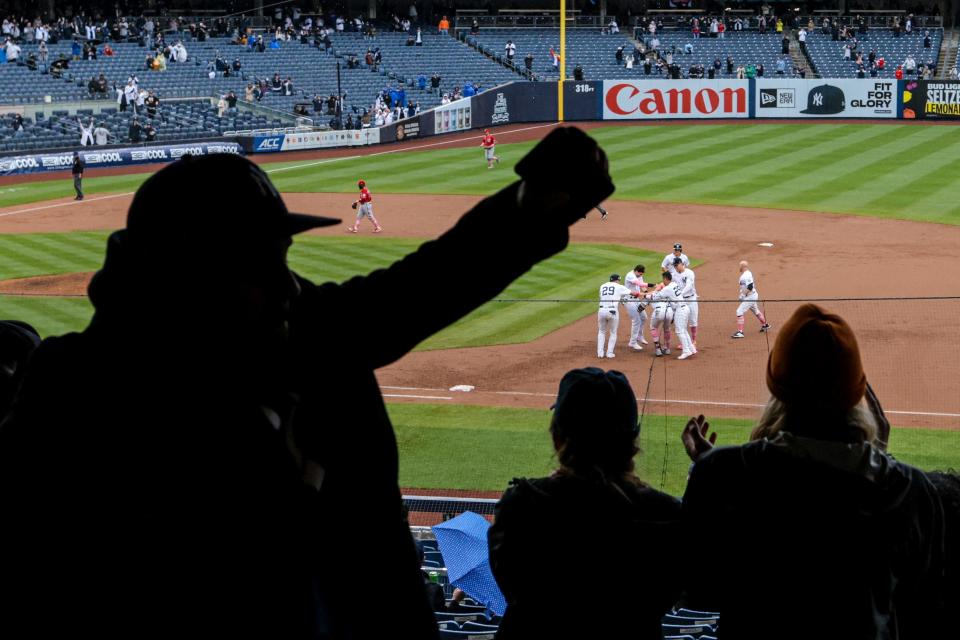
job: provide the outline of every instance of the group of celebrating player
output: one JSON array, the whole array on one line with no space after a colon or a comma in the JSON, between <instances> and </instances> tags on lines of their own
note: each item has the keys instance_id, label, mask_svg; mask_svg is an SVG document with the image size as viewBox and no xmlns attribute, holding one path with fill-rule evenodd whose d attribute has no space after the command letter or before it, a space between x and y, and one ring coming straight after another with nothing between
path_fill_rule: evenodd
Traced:
<instances>
[{"instance_id":1,"label":"group of celebrating player","mask_svg":"<svg viewBox=\"0 0 960 640\"><path fill-rule=\"evenodd\" d=\"M619 304L624 305L631 320L629 348L640 352L649 342L644 338L643 330L647 317L646 307L652 306L649 324L649 332L654 344L655 356L671 355L671 327L675 331L681 350L678 360L684 360L697 354L697 333L699 310L695 271L690 267L690 260L683 252L681 244L677 243L661 262L661 282L656 284L644 282L645 265L637 265L626 277L626 285L621 284L619 274L614 274L600 288L597 349L598 358L613 358L619 323ZM740 266L737 318L737 330L731 337L735 339L744 337L744 314L750 310L761 324L760 332L766 332L771 328L758 304L759 295L747 262L741 261Z\"/></svg>"}]
</instances>

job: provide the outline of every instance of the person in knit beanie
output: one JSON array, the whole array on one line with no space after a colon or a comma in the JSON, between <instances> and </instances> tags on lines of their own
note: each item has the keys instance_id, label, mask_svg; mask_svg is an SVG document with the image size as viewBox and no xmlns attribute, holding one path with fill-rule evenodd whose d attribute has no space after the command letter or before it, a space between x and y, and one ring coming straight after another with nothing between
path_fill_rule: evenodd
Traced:
<instances>
[{"instance_id":1,"label":"person in knit beanie","mask_svg":"<svg viewBox=\"0 0 960 640\"><path fill-rule=\"evenodd\" d=\"M943 577L943 511L934 488L921 471L896 460L884 452L889 426L868 382L854 331L844 319L814 304L804 304L782 327L767 362L766 383L772 395L746 445L714 448L715 434L707 437L709 425L702 415L690 421L684 432L684 442L695 461L683 499L684 527L700 542L707 536L710 548L719 550L706 562L692 562L686 574L687 607L720 613L720 638L797 640L817 637L897 640L941 632L937 615Z\"/></svg>"}]
</instances>

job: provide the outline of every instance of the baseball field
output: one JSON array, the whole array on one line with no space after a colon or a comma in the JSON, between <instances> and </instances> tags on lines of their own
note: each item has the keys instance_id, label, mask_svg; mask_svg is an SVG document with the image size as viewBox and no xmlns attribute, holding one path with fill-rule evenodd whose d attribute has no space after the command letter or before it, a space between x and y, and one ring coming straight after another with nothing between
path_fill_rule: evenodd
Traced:
<instances>
[{"instance_id":1,"label":"baseball field","mask_svg":"<svg viewBox=\"0 0 960 640\"><path fill-rule=\"evenodd\" d=\"M649 482L679 495L688 470L678 435L687 416L704 412L718 429L721 443L743 442L766 397L763 379L766 357L778 327L803 300L815 301L846 317L858 334L867 374L895 427L889 448L897 457L927 469L960 468L960 179L954 165L960 154L960 126L842 123L683 124L589 128L609 156L617 191L605 205L611 215L603 223L595 213L573 227L569 249L534 268L492 301L378 373L396 427L401 451L401 484L407 488L496 496L513 476L546 474L554 463L547 431L550 402L562 373L576 366L596 365L625 371L643 404L640 471ZM289 258L293 269L316 281L340 280L387 265L451 226L477 200L514 180L512 166L552 125L529 125L496 130L501 164L487 171L475 133L357 151L258 157L292 210L344 217L345 224L298 237ZM86 282L101 263L108 230L121 227L134 190L157 166L115 173L89 173L84 182L87 200L74 202L69 175L0 179L0 317L27 320L47 336L83 329L93 310L85 296ZM616 360L596 360L596 292L602 281L641 262L652 277L676 241L694 261L701 300L697 356L683 362L628 350L622 324ZM737 262L749 259L773 332L767 337L748 316L746 340L730 340L735 324ZM368 183L384 233L373 236L368 225L357 236L345 233L359 177ZM371 301L368 322L388 340L391 314L423 301ZM445 277L484 277L467 265L451 264ZM176 195L185 207L191 200L186 193Z\"/></svg>"}]
</instances>

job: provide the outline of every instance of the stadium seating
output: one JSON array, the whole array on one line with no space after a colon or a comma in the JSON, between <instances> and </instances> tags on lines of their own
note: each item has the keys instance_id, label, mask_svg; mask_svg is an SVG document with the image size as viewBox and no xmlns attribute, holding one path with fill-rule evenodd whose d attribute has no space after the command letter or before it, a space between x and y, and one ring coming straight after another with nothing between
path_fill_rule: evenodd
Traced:
<instances>
[{"instance_id":1,"label":"stadium seating","mask_svg":"<svg viewBox=\"0 0 960 640\"><path fill-rule=\"evenodd\" d=\"M929 49L923 47L923 31L915 31L910 35L905 34L898 38L893 37L892 32L885 29L872 29L860 40L864 61L871 50L876 50L878 56L883 56L886 61L885 70L878 72L878 77L893 78L897 66L902 64L907 55L912 55L919 67L928 62L939 65L939 54L943 33L941 29L930 29L932 43ZM845 60L843 56L844 41L833 41L831 36L817 30L808 35L807 42L808 54L818 73L823 77L849 78L857 76L857 66L854 59Z\"/></svg>"},{"instance_id":2,"label":"stadium seating","mask_svg":"<svg viewBox=\"0 0 960 640\"><path fill-rule=\"evenodd\" d=\"M419 73L429 76L436 72L442 75L441 91L449 91L465 82L477 83L486 88L519 78L516 73L484 57L452 37L424 33L422 47L406 47L407 33L386 32L368 39L356 31L333 35L334 49L329 53L300 41L283 42L279 49L267 48L263 53L233 44L227 38L209 38L203 43L184 38L189 57L185 63L169 63L165 72L147 71L144 64L148 50L133 43L114 43L115 56L72 61L60 80L41 70L31 71L25 65L11 64L0 70L0 104L42 102L47 95L55 102L88 99L87 84L91 77L104 73L110 86L123 86L130 76L136 75L142 87L155 91L163 98L214 96L233 90L242 98L245 86L255 79L270 79L276 73L293 80L296 96L281 96L269 91L262 104L290 113L297 102L309 101L316 94L325 96L337 93L337 61L341 62L341 87L347 94L346 107L369 108L378 92L389 84L404 83L410 94ZM375 73L364 65L357 69L347 69L344 56L355 54L362 60L368 48L380 50L383 61ZM238 58L243 66L239 75L225 78L220 73L213 79L208 78L208 68L219 54L229 63ZM411 97L425 108L440 103L440 97L434 93L415 91ZM69 58L72 48L68 41L49 46L51 63L63 54ZM36 45L24 45L23 58L36 52ZM107 99L115 99L112 91Z\"/></svg>"},{"instance_id":3,"label":"stadium seating","mask_svg":"<svg viewBox=\"0 0 960 640\"><path fill-rule=\"evenodd\" d=\"M726 71L725 61L729 55L736 65L763 64L768 74L772 75L781 51L780 37L773 33L761 34L755 31L727 32L725 38L705 38L693 39L688 30L665 30L658 35L662 54L677 49L674 59L685 73L695 63L709 68L717 57L724 63L721 75ZM625 54L633 51L634 43L626 34L604 34L595 29L575 29L567 31L567 73L571 76L574 65L580 64L587 80L634 78L657 78L654 74L647 76L639 65L629 70L615 60L616 49L623 45ZM491 55L503 55L505 45L509 39L518 47L514 63L522 68L524 56L531 52L534 57L533 72L551 79L559 76L552 64L551 48L557 51L559 44L559 29L500 29L482 32L477 36L468 36L468 42L474 42ZM688 42L694 48L691 54L682 53ZM792 75L792 63L787 59L787 74Z\"/></svg>"},{"instance_id":4,"label":"stadium seating","mask_svg":"<svg viewBox=\"0 0 960 640\"><path fill-rule=\"evenodd\" d=\"M77 117L81 118L85 127L92 117L95 124L101 124L110 132L109 145L128 144L128 131L132 114L130 110L121 114L115 106L107 106L95 114L92 109L80 109L76 114L55 110L49 117L45 117L42 111L36 111L34 117L24 116L24 131L17 135L12 128L14 113L0 115L0 152L11 151L75 147L80 144L80 132ZM150 119L144 113L139 116L140 124L151 122L157 130L157 141L164 143L216 138L222 135L224 131L243 129L258 129L281 126L281 121L247 111L228 110L221 119L217 115L216 108L207 101L162 103L156 118Z\"/></svg>"}]
</instances>

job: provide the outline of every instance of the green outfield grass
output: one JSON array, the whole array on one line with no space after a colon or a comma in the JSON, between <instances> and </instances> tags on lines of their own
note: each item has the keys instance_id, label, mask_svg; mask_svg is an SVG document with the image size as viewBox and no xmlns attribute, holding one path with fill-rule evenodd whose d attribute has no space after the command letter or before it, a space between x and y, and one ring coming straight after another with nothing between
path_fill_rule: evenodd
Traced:
<instances>
[{"instance_id":1,"label":"green outfield grass","mask_svg":"<svg viewBox=\"0 0 960 640\"><path fill-rule=\"evenodd\" d=\"M739 125L674 125L635 127L600 127L590 132L607 150L617 190L614 199L703 203L822 211L960 224L960 200L954 197L959 183L953 161L960 156L960 127L897 124L755 123ZM375 193L488 194L513 180L512 166L534 143L498 145L503 161L496 171L486 171L480 148L438 148L393 154L390 147L374 156L280 163L264 165L281 192L354 192L356 179L363 176ZM70 179L20 184L0 189L0 206L8 206L73 195ZM91 194L133 192L147 174L85 179L85 190Z\"/></svg>"},{"instance_id":2,"label":"green outfield grass","mask_svg":"<svg viewBox=\"0 0 960 640\"><path fill-rule=\"evenodd\" d=\"M400 455L400 482L403 487L502 491L513 477L531 477L547 475L556 465L548 430L550 415L549 410L499 408L458 405L398 404L388 404L388 410L396 430ZM690 463L679 440L679 434L688 417L648 415L643 424L641 436L642 451L637 461L639 475L653 486L678 496L683 492ZM891 453L901 460L928 470L960 467L960 431L894 428L891 438ZM747 440L752 422L743 420L710 419L720 444L737 444Z\"/></svg>"},{"instance_id":3,"label":"green outfield grass","mask_svg":"<svg viewBox=\"0 0 960 640\"><path fill-rule=\"evenodd\" d=\"M612 269L623 273L639 262L655 266L660 257L650 252L616 245L574 244L560 254L539 264L507 288L500 296L512 299L594 299L601 283L607 280ZM552 303L546 312L543 304L491 302L420 345L418 350L527 342L540 337L593 312L594 306L577 303ZM0 280L96 270L101 265L107 233L103 232L0 235ZM415 250L422 241L417 239L299 236L291 250L289 260L294 269L315 282L344 281L353 276L386 266ZM86 299L38 296L0 296L1 315L31 322L45 336L83 329L93 310ZM410 304L412 300L396 301L385 295L383 299L369 301L374 305Z\"/></svg>"}]
</instances>

